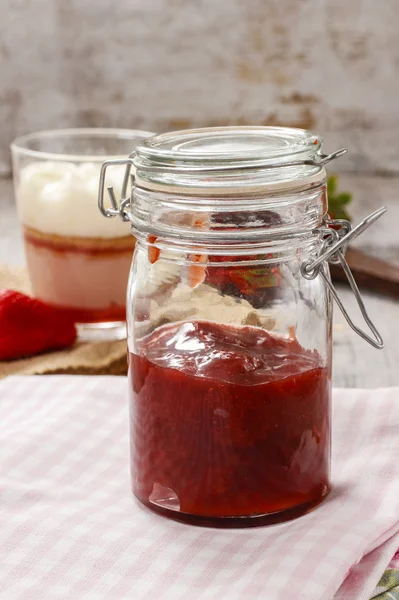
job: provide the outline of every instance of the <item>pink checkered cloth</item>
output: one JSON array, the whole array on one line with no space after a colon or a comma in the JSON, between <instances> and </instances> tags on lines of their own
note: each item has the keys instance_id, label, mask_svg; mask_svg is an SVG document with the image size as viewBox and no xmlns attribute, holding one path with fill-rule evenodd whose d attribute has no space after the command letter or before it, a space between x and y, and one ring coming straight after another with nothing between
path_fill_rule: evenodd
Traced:
<instances>
[{"instance_id":1,"label":"pink checkered cloth","mask_svg":"<svg viewBox=\"0 0 399 600\"><path fill-rule=\"evenodd\" d=\"M334 390L333 476L334 488L326 502L312 513L284 525L242 530L219 530L179 524L155 515L139 506L130 494L129 468L127 384L126 378L106 377L47 376L43 377L11 377L0 382L0 452L1 460L0 495L0 600L97 600L101 599L166 600L250 600L254 599L271 600L367 600L399 544L399 389L373 390Z\"/></svg>"}]
</instances>

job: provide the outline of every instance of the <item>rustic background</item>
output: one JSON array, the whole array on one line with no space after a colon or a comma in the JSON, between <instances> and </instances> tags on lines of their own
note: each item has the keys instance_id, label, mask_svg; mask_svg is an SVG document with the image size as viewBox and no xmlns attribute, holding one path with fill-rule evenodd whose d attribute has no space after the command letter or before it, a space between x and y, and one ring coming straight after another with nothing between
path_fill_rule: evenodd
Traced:
<instances>
[{"instance_id":1,"label":"rustic background","mask_svg":"<svg viewBox=\"0 0 399 600\"><path fill-rule=\"evenodd\" d=\"M159 131L193 126L223 124L285 124L311 128L325 136L327 151L346 145L351 150L348 156L334 164L332 169L351 171L340 175L340 189L352 191L355 200L349 207L355 223L382 204L388 206L389 214L356 240L355 245L373 255L399 265L399 245L396 225L399 219L399 176L399 137L399 49L398 16L399 0L199 0L0 0L0 174L6 177L0 181L0 262L12 266L24 264L23 250L10 181L9 142L17 135L40 129L75 126L104 126L135 127ZM374 350L350 330L338 309L334 312L334 386L373 387L399 385L399 333L398 306L395 300L362 291L365 301L387 344L383 352ZM352 292L341 287L339 292L349 312L362 324Z\"/></svg>"},{"instance_id":2,"label":"rustic background","mask_svg":"<svg viewBox=\"0 0 399 600\"><path fill-rule=\"evenodd\" d=\"M398 0L179 0L0 0L0 58L1 78L0 101L0 170L3 175L10 171L8 143L17 135L39 129L72 126L104 126L137 127L159 131L201 125L226 124L286 124L311 128L324 135L328 151L343 145L350 147L350 155L339 164L341 169L382 173L399 171L399 113L398 106L399 84Z\"/></svg>"}]
</instances>

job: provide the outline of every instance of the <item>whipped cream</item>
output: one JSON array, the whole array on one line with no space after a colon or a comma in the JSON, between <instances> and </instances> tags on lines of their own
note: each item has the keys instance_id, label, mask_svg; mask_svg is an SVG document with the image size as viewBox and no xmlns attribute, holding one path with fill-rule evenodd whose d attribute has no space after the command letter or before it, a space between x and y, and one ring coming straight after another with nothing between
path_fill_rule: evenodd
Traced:
<instances>
[{"instance_id":1,"label":"whipped cream","mask_svg":"<svg viewBox=\"0 0 399 600\"><path fill-rule=\"evenodd\" d=\"M123 222L117 217L110 219L103 216L98 209L97 201L99 178L101 163L87 162L80 163L48 161L49 162L32 162L21 170L19 182L16 189L17 205L22 224L45 233L64 236L112 238L130 235L129 223ZM125 171L125 166L114 166L107 169L106 187L113 186L117 199L120 195Z\"/></svg>"}]
</instances>

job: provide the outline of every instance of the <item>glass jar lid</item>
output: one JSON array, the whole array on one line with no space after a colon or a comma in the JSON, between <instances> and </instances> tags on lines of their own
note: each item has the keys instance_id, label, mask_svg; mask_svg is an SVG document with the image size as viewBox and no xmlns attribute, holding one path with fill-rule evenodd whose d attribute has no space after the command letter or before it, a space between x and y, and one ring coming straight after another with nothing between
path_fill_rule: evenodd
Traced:
<instances>
[{"instance_id":1,"label":"glass jar lid","mask_svg":"<svg viewBox=\"0 0 399 600\"><path fill-rule=\"evenodd\" d=\"M325 179L325 169L320 161L322 140L311 132L301 129L278 127L245 126L247 127L216 127L178 131L157 135L145 140L137 147L134 162L136 170L136 185L149 189L185 193L189 192L194 195L221 195L265 191L281 191L317 185Z\"/></svg>"}]
</instances>

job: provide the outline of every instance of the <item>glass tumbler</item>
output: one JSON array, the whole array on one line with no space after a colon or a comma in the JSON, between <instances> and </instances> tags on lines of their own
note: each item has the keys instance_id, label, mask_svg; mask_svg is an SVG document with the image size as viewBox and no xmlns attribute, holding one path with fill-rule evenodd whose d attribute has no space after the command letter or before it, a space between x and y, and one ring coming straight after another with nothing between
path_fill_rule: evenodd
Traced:
<instances>
[{"instance_id":1,"label":"glass tumbler","mask_svg":"<svg viewBox=\"0 0 399 600\"><path fill-rule=\"evenodd\" d=\"M97 209L97 192L101 164L107 159L124 157L132 152L138 143L154 134L145 131L114 129L73 129L41 131L18 138L11 145L16 202L23 235L28 271L34 296L71 314L78 326L80 337L84 339L118 339L126 336L125 321L126 315L125 300L128 275L135 243L128 224L117 220L104 220ZM107 173L107 183L120 191L125 167L113 166Z\"/></svg>"}]
</instances>

